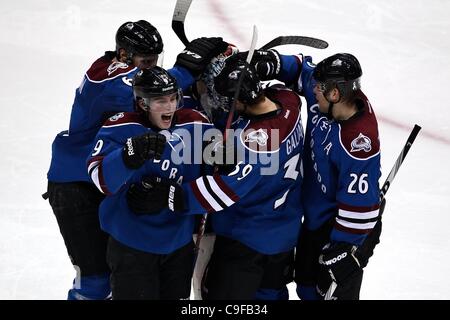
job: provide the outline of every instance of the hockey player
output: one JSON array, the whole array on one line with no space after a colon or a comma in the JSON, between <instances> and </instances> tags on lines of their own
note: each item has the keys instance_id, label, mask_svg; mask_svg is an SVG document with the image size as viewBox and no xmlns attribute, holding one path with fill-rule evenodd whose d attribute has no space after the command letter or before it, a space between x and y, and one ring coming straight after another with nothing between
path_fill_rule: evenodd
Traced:
<instances>
[{"instance_id":1,"label":"hockey player","mask_svg":"<svg viewBox=\"0 0 450 320\"><path fill-rule=\"evenodd\" d=\"M180 215L217 212L210 215L216 239L206 278L207 299L254 299L259 288L266 288L278 293L290 280L293 258L293 251L299 231L302 214L299 195L302 177L300 173L303 132L300 114L300 99L298 95L283 87L272 87L263 91L255 70L241 59L231 58L225 60L225 65L214 81L215 89L220 95L233 98L240 73L246 72L239 92L236 110L242 117L232 125L236 134L226 143L226 149L230 150L229 143L234 142L236 158L231 172L201 177L183 186L183 192L175 195L174 200L179 206L184 208ZM169 190L154 192L155 199L170 197Z\"/></svg>"},{"instance_id":2,"label":"hockey player","mask_svg":"<svg viewBox=\"0 0 450 320\"><path fill-rule=\"evenodd\" d=\"M98 219L98 207L104 196L95 187L86 172L85 161L93 146L95 136L104 121L110 116L120 111L134 111L134 106L131 80L139 68L149 68L155 66L163 48L163 43L160 35L156 28L146 21L142 20L134 22L127 22L121 25L116 34L116 51L105 51L105 55L95 61L84 76L81 84L76 90L68 131L63 131L56 136L52 146L52 159L48 175L48 190L44 197L48 198L56 218L70 258L77 271L77 277L74 281L74 287L68 291L68 299L103 299L110 294L109 271L105 260L107 235L100 230ZM191 85L196 75L201 72L213 56L225 49L221 38L200 38L191 42L183 53L178 56L177 65L169 71L179 80L180 87L185 88ZM187 50L195 55L188 54Z\"/></svg>"},{"instance_id":3,"label":"hockey player","mask_svg":"<svg viewBox=\"0 0 450 320\"><path fill-rule=\"evenodd\" d=\"M346 53L335 54L325 59L316 66L310 57L281 55L273 50L256 52L254 63L259 74L266 79L276 78L289 84L294 84L298 91L305 96L308 106L308 120L306 130L304 160L304 183L302 191L302 202L305 212L303 227L297 248L296 265L296 280L300 299L358 299L364 268L373 252L374 246L378 243L381 230L381 221L376 223L379 218L380 198L378 181L381 175L380 168L380 146L377 122L373 108L361 89L360 79L362 72L359 62L353 55Z\"/></svg>"},{"instance_id":4,"label":"hockey player","mask_svg":"<svg viewBox=\"0 0 450 320\"><path fill-rule=\"evenodd\" d=\"M207 118L196 111L188 109L176 110L182 96L174 77L161 68L155 67L151 69L139 71L133 81L133 87L137 109L135 113L120 113L110 118L100 130L96 138L97 143L88 162L90 176L102 193L108 195L100 206L100 220L101 228L110 235L107 253L107 260L111 270L112 299L189 299L194 254L192 236L194 221L194 216L175 216L170 210L176 210L177 206L168 208L166 197L164 204L166 208L162 210L156 209L162 199L156 199L152 202L139 203L133 200L137 197L145 197L146 191L154 187L159 188L154 183L154 176L180 184L184 181L194 180L201 175L201 162L188 165L186 162L174 161L178 155L175 151L180 149L183 160L187 152L193 160L195 152L202 151L202 146L195 145L192 139L201 138L201 132L213 126L207 123Z\"/></svg>"}]
</instances>

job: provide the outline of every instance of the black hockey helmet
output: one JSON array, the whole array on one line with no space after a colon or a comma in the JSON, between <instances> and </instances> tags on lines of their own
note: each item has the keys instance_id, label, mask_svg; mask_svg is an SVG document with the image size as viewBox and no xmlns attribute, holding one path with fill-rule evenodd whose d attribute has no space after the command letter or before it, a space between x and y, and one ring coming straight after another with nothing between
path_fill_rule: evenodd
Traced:
<instances>
[{"instance_id":1,"label":"black hockey helmet","mask_svg":"<svg viewBox=\"0 0 450 320\"><path fill-rule=\"evenodd\" d=\"M253 104L261 97L263 92L260 81L255 68L237 55L235 55L225 60L225 65L218 75L214 78L214 87L218 94L231 98L234 97L237 86L241 73L244 72L244 77L238 95L238 100L246 104Z\"/></svg>"},{"instance_id":2,"label":"black hockey helmet","mask_svg":"<svg viewBox=\"0 0 450 320\"><path fill-rule=\"evenodd\" d=\"M177 93L177 97L178 105L180 105L182 96L181 90L177 84L177 80L164 69L158 66L148 69L142 69L134 76L132 84L133 84L133 92L136 101L143 99L144 103L147 107L150 105L150 99L153 98Z\"/></svg>"},{"instance_id":3,"label":"black hockey helmet","mask_svg":"<svg viewBox=\"0 0 450 320\"><path fill-rule=\"evenodd\" d=\"M342 96L346 96L350 92L360 89L360 77L362 76L362 72L360 64L356 57L348 53L338 53L327 58L317 64L313 74L314 79L318 82L323 92L327 92L335 87L339 90Z\"/></svg>"},{"instance_id":4,"label":"black hockey helmet","mask_svg":"<svg viewBox=\"0 0 450 320\"><path fill-rule=\"evenodd\" d=\"M157 29L150 23L144 20L140 20L135 22L126 22L120 26L116 34L116 50L119 55L119 49L124 48L128 55L128 59L131 59L136 54L144 55L159 54L163 52L163 41Z\"/></svg>"}]
</instances>

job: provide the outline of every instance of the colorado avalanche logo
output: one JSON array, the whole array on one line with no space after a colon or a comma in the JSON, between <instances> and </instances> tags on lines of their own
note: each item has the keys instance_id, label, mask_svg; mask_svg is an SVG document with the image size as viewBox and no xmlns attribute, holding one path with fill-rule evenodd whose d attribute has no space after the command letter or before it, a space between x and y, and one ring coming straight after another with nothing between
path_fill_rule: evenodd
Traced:
<instances>
[{"instance_id":1,"label":"colorado avalanche logo","mask_svg":"<svg viewBox=\"0 0 450 320\"><path fill-rule=\"evenodd\" d=\"M354 139L351 143L351 152L355 152L360 151L362 150L366 152L370 152L372 148L371 143L371 139L361 133L360 133L358 137Z\"/></svg>"},{"instance_id":2,"label":"colorado avalanche logo","mask_svg":"<svg viewBox=\"0 0 450 320\"><path fill-rule=\"evenodd\" d=\"M115 114L115 115L109 118L109 120L113 122L119 120L119 119L124 117L124 113L123 112L121 113Z\"/></svg>"},{"instance_id":3,"label":"colorado avalanche logo","mask_svg":"<svg viewBox=\"0 0 450 320\"><path fill-rule=\"evenodd\" d=\"M245 139L245 142L251 143L253 142L257 142L258 145L262 146L266 146L269 137L267 133L262 129L258 129L257 131L253 131L248 134Z\"/></svg>"},{"instance_id":4,"label":"colorado avalanche logo","mask_svg":"<svg viewBox=\"0 0 450 320\"><path fill-rule=\"evenodd\" d=\"M115 62L110 65L109 65L107 69L108 75L109 76L113 73L119 69L127 69L128 67L128 65L124 63L120 62Z\"/></svg>"},{"instance_id":5,"label":"colorado avalanche logo","mask_svg":"<svg viewBox=\"0 0 450 320\"><path fill-rule=\"evenodd\" d=\"M338 59L337 59L332 62L332 66L334 67L338 66L338 67L342 66L342 60Z\"/></svg>"}]
</instances>

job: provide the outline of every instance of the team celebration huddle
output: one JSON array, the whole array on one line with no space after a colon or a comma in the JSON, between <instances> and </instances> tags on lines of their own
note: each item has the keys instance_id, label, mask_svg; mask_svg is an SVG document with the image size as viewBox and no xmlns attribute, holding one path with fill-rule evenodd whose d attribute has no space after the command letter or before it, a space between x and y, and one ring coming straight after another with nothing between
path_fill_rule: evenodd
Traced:
<instances>
[{"instance_id":1,"label":"team celebration huddle","mask_svg":"<svg viewBox=\"0 0 450 320\"><path fill-rule=\"evenodd\" d=\"M47 192L43 195L50 203L76 274L72 287L68 291L68 300L138 299L157 300L289 300L288 284L295 282L297 296L302 300L358 300L365 268L380 238L384 196L380 192L380 144L375 110L362 90L362 68L357 58L350 53L330 53L329 57L318 62L308 55L307 49L325 43L319 39L300 37L301 54L283 55L272 47L285 44L281 41L256 49L253 40L251 48L238 48L221 37L200 37L188 42L181 27L176 31L186 46L177 56L172 68L165 69L160 66L164 42L156 27L146 20L126 21L115 30L115 48L94 61L84 75L73 102L69 128L57 134L53 142Z\"/></svg>"}]
</instances>

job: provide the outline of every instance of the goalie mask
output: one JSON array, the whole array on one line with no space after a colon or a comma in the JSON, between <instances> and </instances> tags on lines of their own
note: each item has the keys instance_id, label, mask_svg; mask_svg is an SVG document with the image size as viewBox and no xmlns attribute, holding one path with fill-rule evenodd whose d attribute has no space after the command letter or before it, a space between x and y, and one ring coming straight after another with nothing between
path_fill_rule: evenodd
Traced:
<instances>
[{"instance_id":1,"label":"goalie mask","mask_svg":"<svg viewBox=\"0 0 450 320\"><path fill-rule=\"evenodd\" d=\"M219 55L211 60L211 62L201 76L200 80L204 83L205 87L205 92L200 95L200 101L203 109L206 113L209 119L213 120L215 114L225 112L229 110L231 106L232 99L228 97L221 95L216 91L214 83L214 78L218 76L225 65L226 60L234 55L238 53L238 49L230 44L226 52Z\"/></svg>"}]
</instances>

